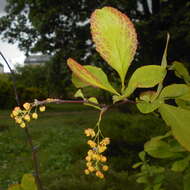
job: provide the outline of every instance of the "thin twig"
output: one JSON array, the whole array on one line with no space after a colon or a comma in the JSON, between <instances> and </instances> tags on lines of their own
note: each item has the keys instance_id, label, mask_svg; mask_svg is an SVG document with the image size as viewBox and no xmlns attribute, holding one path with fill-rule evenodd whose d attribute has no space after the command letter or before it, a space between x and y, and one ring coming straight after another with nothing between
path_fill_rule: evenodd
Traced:
<instances>
[{"instance_id":1,"label":"thin twig","mask_svg":"<svg viewBox=\"0 0 190 190\"><path fill-rule=\"evenodd\" d=\"M40 177L39 167L38 163L37 154L33 144L32 138L28 129L28 127L25 127L25 132L27 139L32 151L32 157L35 174L34 177L35 177L35 181L38 187L38 190L43 190L43 188ZM14 71L12 70L8 62L1 51L0 50L0 54L3 59L8 67L11 73L12 80L13 82L13 86L15 94L15 98L18 106L20 106L20 101L17 90L16 85L16 80Z\"/></svg>"},{"instance_id":2,"label":"thin twig","mask_svg":"<svg viewBox=\"0 0 190 190\"><path fill-rule=\"evenodd\" d=\"M16 83L15 74L13 70L11 68L8 62L1 51L0 50L0 54L3 59L8 67L11 73L12 80L13 82L13 86L15 94L15 98L18 105L20 106L20 102L19 97L17 92Z\"/></svg>"},{"instance_id":3,"label":"thin twig","mask_svg":"<svg viewBox=\"0 0 190 190\"><path fill-rule=\"evenodd\" d=\"M51 103L60 104L70 103L83 104L91 104L89 105L100 107L98 108L104 109L104 112L108 111L107 110L117 106L130 103L131 104L136 104L136 102L132 100L126 99L122 101L118 102L117 103L108 105L95 103L88 100L69 100L55 99L51 99L49 98L45 100L39 100L35 99L34 103L32 103L33 108L34 107L42 105L51 104Z\"/></svg>"}]
</instances>

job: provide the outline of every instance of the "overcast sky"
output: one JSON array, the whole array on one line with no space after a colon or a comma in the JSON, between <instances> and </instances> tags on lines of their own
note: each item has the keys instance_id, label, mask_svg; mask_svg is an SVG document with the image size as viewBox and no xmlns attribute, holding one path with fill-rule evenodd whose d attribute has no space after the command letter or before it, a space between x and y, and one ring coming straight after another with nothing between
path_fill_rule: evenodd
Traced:
<instances>
[{"instance_id":1,"label":"overcast sky","mask_svg":"<svg viewBox=\"0 0 190 190\"><path fill-rule=\"evenodd\" d=\"M0 35L0 50L4 55L9 62L12 68L14 68L14 65L17 63L23 64L25 58L24 53L19 50L16 44L12 45L14 44L8 44L8 43L3 41ZM4 15L5 15L5 13L4 9L6 4L6 0L0 0L0 17ZM8 68L7 67L1 57L0 58L0 64L1 62L4 66L4 70L5 72L9 72Z\"/></svg>"}]
</instances>

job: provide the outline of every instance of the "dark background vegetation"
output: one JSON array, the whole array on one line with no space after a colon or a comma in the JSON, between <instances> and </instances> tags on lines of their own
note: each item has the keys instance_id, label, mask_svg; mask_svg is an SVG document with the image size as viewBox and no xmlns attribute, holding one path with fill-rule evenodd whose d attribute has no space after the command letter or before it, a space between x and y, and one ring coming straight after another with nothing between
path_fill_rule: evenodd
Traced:
<instances>
[{"instance_id":1,"label":"dark background vegetation","mask_svg":"<svg viewBox=\"0 0 190 190\"><path fill-rule=\"evenodd\" d=\"M127 14L133 21L137 31L139 44L135 59L129 71L129 76L137 66L152 64L160 64L166 40L166 33L170 33L171 38L168 51L168 64L175 60L181 61L190 69L190 2L185 0L74 0L7 0L6 15L0 19L0 31L4 39L12 43L18 42L20 48L28 55L32 53L52 54L52 59L44 65L38 66L16 66L16 77L18 92L22 102L51 97L57 97L71 99L76 90L70 80L71 74L66 65L67 58L72 57L82 64L90 64L102 67L108 73L111 82L117 75L112 69L107 67L105 63L97 53L91 39L89 24L90 15L95 9L105 6L112 6ZM84 128L93 127L97 117L96 113L74 106L53 107L49 106L49 111L39 123L35 123L32 132L36 143L40 148L40 155L43 180L48 190L83 190L87 189L126 190L139 190L144 188L135 185L131 165L138 160L137 153L143 149L143 145L150 137L165 133L166 127L157 115L152 114L148 116L137 113L135 106L127 107L119 107L108 114L102 124L104 133L111 138L112 142L108 154L112 168L106 181L99 181L94 178L88 177L81 174L85 164L83 160L87 148L83 132ZM30 154L20 129L14 128L6 111L1 111L0 134L4 146L0 146L2 176L0 173L0 186L7 187L7 184L20 180L23 173L32 172L31 166L27 161ZM15 104L14 95L10 74L1 74L0 79L0 109L12 108ZM87 96L95 95L103 102L110 102L110 96L105 92L96 89L89 88L85 89ZM170 189L181 190L178 181L179 175L170 175L169 179L176 182L170 183ZM171 72L167 79L171 82L180 82L175 79ZM22 167L12 167L18 165Z\"/></svg>"}]
</instances>

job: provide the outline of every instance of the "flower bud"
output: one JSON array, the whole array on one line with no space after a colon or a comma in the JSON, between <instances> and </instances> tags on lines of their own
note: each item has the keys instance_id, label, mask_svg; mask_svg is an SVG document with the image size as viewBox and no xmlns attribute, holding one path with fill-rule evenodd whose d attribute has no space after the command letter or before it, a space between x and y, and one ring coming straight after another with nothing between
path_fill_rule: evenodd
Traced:
<instances>
[{"instance_id":1,"label":"flower bud","mask_svg":"<svg viewBox=\"0 0 190 190\"><path fill-rule=\"evenodd\" d=\"M32 116L33 119L37 119L38 118L38 114L37 113L33 113Z\"/></svg>"},{"instance_id":2,"label":"flower bud","mask_svg":"<svg viewBox=\"0 0 190 190\"><path fill-rule=\"evenodd\" d=\"M40 112L44 112L46 108L45 106L40 106L39 108Z\"/></svg>"},{"instance_id":3,"label":"flower bud","mask_svg":"<svg viewBox=\"0 0 190 190\"><path fill-rule=\"evenodd\" d=\"M30 103L24 103L23 106L25 109L25 110L29 110L31 107Z\"/></svg>"}]
</instances>

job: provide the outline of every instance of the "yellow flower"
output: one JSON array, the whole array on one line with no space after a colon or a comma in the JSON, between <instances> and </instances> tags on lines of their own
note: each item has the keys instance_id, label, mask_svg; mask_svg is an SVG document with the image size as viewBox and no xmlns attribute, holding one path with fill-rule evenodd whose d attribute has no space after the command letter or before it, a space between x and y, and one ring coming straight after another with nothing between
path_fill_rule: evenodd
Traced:
<instances>
[{"instance_id":1,"label":"yellow flower","mask_svg":"<svg viewBox=\"0 0 190 190\"><path fill-rule=\"evenodd\" d=\"M106 146L98 146L98 152L100 153L104 152L107 148Z\"/></svg>"},{"instance_id":2,"label":"yellow flower","mask_svg":"<svg viewBox=\"0 0 190 190\"><path fill-rule=\"evenodd\" d=\"M21 110L20 107L18 107L18 106L13 109L16 111L20 111Z\"/></svg>"},{"instance_id":3,"label":"yellow flower","mask_svg":"<svg viewBox=\"0 0 190 190\"><path fill-rule=\"evenodd\" d=\"M102 157L98 154L93 154L92 157L93 159L99 161L101 158Z\"/></svg>"},{"instance_id":4,"label":"yellow flower","mask_svg":"<svg viewBox=\"0 0 190 190\"><path fill-rule=\"evenodd\" d=\"M91 166L90 167L89 165L88 170L91 172L95 171L95 168Z\"/></svg>"},{"instance_id":5,"label":"yellow flower","mask_svg":"<svg viewBox=\"0 0 190 190\"><path fill-rule=\"evenodd\" d=\"M108 159L104 156L101 156L100 162L101 161L102 162L106 162L107 160Z\"/></svg>"},{"instance_id":6,"label":"yellow flower","mask_svg":"<svg viewBox=\"0 0 190 190\"><path fill-rule=\"evenodd\" d=\"M25 128L26 126L26 124L24 122L20 124L21 129L22 128Z\"/></svg>"},{"instance_id":7,"label":"yellow flower","mask_svg":"<svg viewBox=\"0 0 190 190\"><path fill-rule=\"evenodd\" d=\"M39 108L40 112L44 112L46 108L45 106L40 106Z\"/></svg>"},{"instance_id":8,"label":"yellow flower","mask_svg":"<svg viewBox=\"0 0 190 190\"><path fill-rule=\"evenodd\" d=\"M22 119L18 117L15 118L16 123L21 124L22 123Z\"/></svg>"},{"instance_id":9,"label":"yellow flower","mask_svg":"<svg viewBox=\"0 0 190 190\"><path fill-rule=\"evenodd\" d=\"M86 175L90 175L88 174L90 173L88 169L85 169L84 171Z\"/></svg>"},{"instance_id":10,"label":"yellow flower","mask_svg":"<svg viewBox=\"0 0 190 190\"><path fill-rule=\"evenodd\" d=\"M29 110L31 107L30 103L24 103L23 106L26 110Z\"/></svg>"},{"instance_id":11,"label":"yellow flower","mask_svg":"<svg viewBox=\"0 0 190 190\"><path fill-rule=\"evenodd\" d=\"M96 143L94 141L90 140L88 140L87 143L89 145L93 148L97 147L96 146Z\"/></svg>"},{"instance_id":12,"label":"yellow flower","mask_svg":"<svg viewBox=\"0 0 190 190\"><path fill-rule=\"evenodd\" d=\"M30 119L30 114L29 116L28 114L24 116L24 120L28 121L29 123Z\"/></svg>"},{"instance_id":13,"label":"yellow flower","mask_svg":"<svg viewBox=\"0 0 190 190\"><path fill-rule=\"evenodd\" d=\"M91 136L93 138L95 135L95 131L93 129L89 128L87 129L85 129L84 134L85 132L86 136Z\"/></svg>"},{"instance_id":14,"label":"yellow flower","mask_svg":"<svg viewBox=\"0 0 190 190\"><path fill-rule=\"evenodd\" d=\"M12 114L14 117L18 116L19 112L14 110L13 109Z\"/></svg>"},{"instance_id":15,"label":"yellow flower","mask_svg":"<svg viewBox=\"0 0 190 190\"><path fill-rule=\"evenodd\" d=\"M104 174L102 172L98 171L96 172L96 176L102 179L104 178Z\"/></svg>"},{"instance_id":16,"label":"yellow flower","mask_svg":"<svg viewBox=\"0 0 190 190\"><path fill-rule=\"evenodd\" d=\"M89 155L87 156L91 156L95 153L91 150L89 150L87 154Z\"/></svg>"},{"instance_id":17,"label":"yellow flower","mask_svg":"<svg viewBox=\"0 0 190 190\"><path fill-rule=\"evenodd\" d=\"M33 113L32 116L33 119L37 119L38 118L38 114L37 113Z\"/></svg>"},{"instance_id":18,"label":"yellow flower","mask_svg":"<svg viewBox=\"0 0 190 190\"><path fill-rule=\"evenodd\" d=\"M90 162L88 161L91 161L91 157L90 156L86 156L85 160L86 158L86 161Z\"/></svg>"},{"instance_id":19,"label":"yellow flower","mask_svg":"<svg viewBox=\"0 0 190 190\"><path fill-rule=\"evenodd\" d=\"M104 171L108 171L109 167L106 165L105 164L102 168Z\"/></svg>"},{"instance_id":20,"label":"yellow flower","mask_svg":"<svg viewBox=\"0 0 190 190\"><path fill-rule=\"evenodd\" d=\"M88 167L92 166L92 163L91 162L87 162L86 165Z\"/></svg>"},{"instance_id":21,"label":"yellow flower","mask_svg":"<svg viewBox=\"0 0 190 190\"><path fill-rule=\"evenodd\" d=\"M103 139L100 143L102 145L106 145L110 144L110 138L107 137Z\"/></svg>"}]
</instances>

